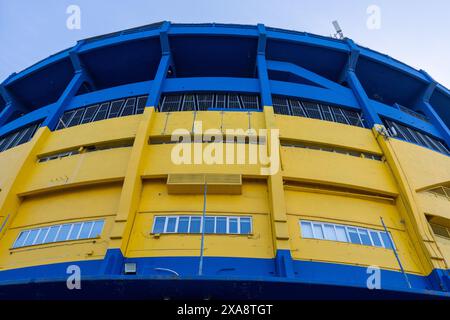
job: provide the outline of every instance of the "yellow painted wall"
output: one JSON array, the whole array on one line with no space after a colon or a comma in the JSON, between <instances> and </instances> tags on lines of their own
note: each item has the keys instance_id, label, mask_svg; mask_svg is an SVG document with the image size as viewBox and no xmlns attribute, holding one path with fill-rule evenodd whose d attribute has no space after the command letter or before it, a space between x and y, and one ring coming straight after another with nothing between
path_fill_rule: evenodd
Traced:
<instances>
[{"instance_id":1,"label":"yellow painted wall","mask_svg":"<svg viewBox=\"0 0 450 320\"><path fill-rule=\"evenodd\" d=\"M197 256L200 252L200 235L163 234L157 238L150 234L153 226L153 219L155 215L202 215L203 203L203 195L172 195L167 193L167 188L161 180L155 181L145 181L143 188L140 207L133 228L127 255L132 257L147 256ZM254 233L250 235L205 235L205 256L245 257L260 258L273 258L273 251L267 199L267 189L264 181L244 181L242 195L207 195L207 209L208 215L233 215L252 216Z\"/></svg>"},{"instance_id":2,"label":"yellow painted wall","mask_svg":"<svg viewBox=\"0 0 450 320\"><path fill-rule=\"evenodd\" d=\"M0 253L0 267L4 269L31 265L52 263L75 260L93 259L103 257L108 247L108 237L117 208L121 184L108 184L92 187L87 187L42 194L24 198L14 220L2 239L2 249ZM93 220L102 218L106 220L101 238L95 240L84 240L47 244L18 249L10 250L19 233L23 230L77 221Z\"/></svg>"},{"instance_id":3,"label":"yellow painted wall","mask_svg":"<svg viewBox=\"0 0 450 320\"><path fill-rule=\"evenodd\" d=\"M273 258L277 249L291 249L294 259L377 266L398 271L398 265L392 252L384 249L323 241L300 239L299 219L304 218L381 229L379 217L383 217L396 242L402 262L409 273L429 274L434 260L444 259L446 245L438 241L442 254L432 244L435 238L428 230L425 213L449 217L446 204L415 192L423 188L450 180L450 158L426 149L393 139L382 140L371 130L318 120L276 115L267 106L263 112L248 113L220 111L159 113L148 107L144 114L95 122L53 132L43 129L28 143L0 154L0 209L0 224L9 213L12 219L1 239L0 269L63 261L101 258L108 248L119 248L129 257L180 256L199 255L200 235L162 235L158 238L150 235L154 214L202 214L203 195L168 195L165 178L171 173L240 173L244 179L242 195L208 195L207 212L214 215L252 215L254 224L252 236L206 235L206 256ZM203 122L203 128L244 129L279 128L281 139L328 145L382 155L390 154L386 162L308 149L280 147L282 172L270 179L261 175L259 165L238 164L228 165L176 165L170 162L171 144L148 144L149 139L170 134L181 127L191 131L194 120ZM104 216L107 222L101 240L63 243L11 251L10 247L21 229ZM42 163L37 163L37 157L82 146L134 138L133 147L97 151ZM314 183L327 189L340 188L352 189L356 193L373 193L391 198L391 202L366 196L357 196L344 192L315 192L282 186L291 182Z\"/></svg>"},{"instance_id":4,"label":"yellow painted wall","mask_svg":"<svg viewBox=\"0 0 450 320\"><path fill-rule=\"evenodd\" d=\"M403 225L396 205L388 201L364 199L342 195L336 195L304 190L300 191L288 187L285 193L290 228L293 232L291 239L294 259L330 262L368 266L377 266L383 268L396 270L400 269L394 254L391 250L360 245L301 238L299 220L322 221L345 225L356 226L378 230L384 230L380 220L381 216L391 233L404 267L408 272L417 273L423 272L414 250Z\"/></svg>"}]
</instances>

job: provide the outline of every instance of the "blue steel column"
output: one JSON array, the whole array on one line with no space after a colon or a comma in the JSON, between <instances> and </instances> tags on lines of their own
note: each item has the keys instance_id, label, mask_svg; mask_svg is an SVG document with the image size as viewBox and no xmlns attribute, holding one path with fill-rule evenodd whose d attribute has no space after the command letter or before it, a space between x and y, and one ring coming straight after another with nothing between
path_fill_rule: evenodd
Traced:
<instances>
[{"instance_id":1,"label":"blue steel column","mask_svg":"<svg viewBox=\"0 0 450 320\"><path fill-rule=\"evenodd\" d=\"M432 96L437 85L437 82L428 75L425 71L421 70L421 71L430 81L428 86L420 96L415 105L415 108L420 110L425 113L425 114L431 122L439 132L449 148L450 146L450 130L442 120L438 114L430 103L431 96Z\"/></svg>"},{"instance_id":2,"label":"blue steel column","mask_svg":"<svg viewBox=\"0 0 450 320\"><path fill-rule=\"evenodd\" d=\"M52 132L56 127L61 116L64 112L66 107L70 101L76 94L84 82L89 82L93 88L93 84L92 80L85 69L82 65L78 57L77 53L83 42L81 41L73 48L69 54L75 71L75 73L72 79L69 83L60 97L55 104L54 108L50 112L44 121L41 126L43 127L47 126Z\"/></svg>"},{"instance_id":3,"label":"blue steel column","mask_svg":"<svg viewBox=\"0 0 450 320\"><path fill-rule=\"evenodd\" d=\"M344 71L343 76L341 76L341 81L346 80L348 84L356 98L360 107L361 107L364 119L371 129L376 123L382 125L382 121L372 106L371 102L366 93L357 76L355 71L359 56L359 49L352 40L346 39L348 45L351 51L346 67Z\"/></svg>"},{"instance_id":4,"label":"blue steel column","mask_svg":"<svg viewBox=\"0 0 450 320\"><path fill-rule=\"evenodd\" d=\"M4 85L12 75L10 75L0 86L0 95L5 101L5 107L1 110L0 115L0 126L8 122L12 115L17 112L27 112L26 108L10 93Z\"/></svg>"},{"instance_id":5,"label":"blue steel column","mask_svg":"<svg viewBox=\"0 0 450 320\"><path fill-rule=\"evenodd\" d=\"M170 27L170 22L165 21L161 27L160 33L161 51L162 55L160 61L156 74L151 86L146 105L146 107L157 107L160 97L162 90L163 83L167 76L170 67L173 63L168 34L168 31Z\"/></svg>"},{"instance_id":6,"label":"blue steel column","mask_svg":"<svg viewBox=\"0 0 450 320\"><path fill-rule=\"evenodd\" d=\"M262 106L272 106L272 99L269 80L268 75L266 57L265 53L266 49L266 42L267 36L265 27L262 23L257 25L259 35L258 42L256 62L257 63L258 77L260 85L260 89L262 104Z\"/></svg>"}]
</instances>

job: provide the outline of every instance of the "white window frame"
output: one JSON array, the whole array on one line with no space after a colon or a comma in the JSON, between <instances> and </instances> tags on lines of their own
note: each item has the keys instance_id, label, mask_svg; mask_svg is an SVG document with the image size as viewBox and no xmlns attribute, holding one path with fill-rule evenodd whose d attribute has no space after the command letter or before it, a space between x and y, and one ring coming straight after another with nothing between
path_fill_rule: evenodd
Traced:
<instances>
[{"instance_id":1,"label":"white window frame","mask_svg":"<svg viewBox=\"0 0 450 320\"><path fill-rule=\"evenodd\" d=\"M304 220L300 219L299 221L300 231L300 235L303 239L316 240L328 241L344 243L352 244L357 245L368 246L378 248L382 248L390 250L390 244L386 244L381 234L387 233L383 230L371 229L368 228L350 225L335 224L335 223L319 221L308 220ZM326 234L324 231L324 225L329 225L333 226L336 237L336 240L327 239ZM312 233L312 238L308 238L303 235L302 227L301 223L308 223L311 225ZM343 227L347 238L347 242L338 240L337 235L336 227ZM350 236L349 229L355 229L360 242L361 243L352 243ZM360 230L364 230L367 234L369 238L371 243L370 245L364 244L361 238ZM382 245L381 247L375 245L374 240L373 242L371 231L377 234L379 240ZM316 225L320 225L322 230L323 238L319 238L316 234L314 227ZM395 250L395 244L391 235L389 231L387 234L390 239L392 244Z\"/></svg>"}]
</instances>

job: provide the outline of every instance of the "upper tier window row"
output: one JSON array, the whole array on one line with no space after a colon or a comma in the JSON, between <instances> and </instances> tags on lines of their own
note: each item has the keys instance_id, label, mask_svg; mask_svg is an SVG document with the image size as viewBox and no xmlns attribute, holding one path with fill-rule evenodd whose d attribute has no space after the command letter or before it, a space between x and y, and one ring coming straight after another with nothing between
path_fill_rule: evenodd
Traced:
<instances>
[{"instance_id":1,"label":"upper tier window row","mask_svg":"<svg viewBox=\"0 0 450 320\"><path fill-rule=\"evenodd\" d=\"M87 123L112 118L126 116L143 113L146 104L147 96L141 96L139 97L130 97L132 98L114 100L92 105L85 107L72 110L65 112L59 120L56 130L62 129Z\"/></svg>"},{"instance_id":2,"label":"upper tier window row","mask_svg":"<svg viewBox=\"0 0 450 320\"><path fill-rule=\"evenodd\" d=\"M200 94L178 94L162 95L159 104L158 108L161 112L190 111L216 109L259 109L260 104L258 95L242 94L237 94L231 93L227 94L221 93L204 93Z\"/></svg>"},{"instance_id":3,"label":"upper tier window row","mask_svg":"<svg viewBox=\"0 0 450 320\"><path fill-rule=\"evenodd\" d=\"M40 125L41 124L32 124L21 128L17 131L8 134L0 138L0 153L6 150L27 142L31 140L36 132Z\"/></svg>"},{"instance_id":4,"label":"upper tier window row","mask_svg":"<svg viewBox=\"0 0 450 320\"><path fill-rule=\"evenodd\" d=\"M448 148L444 143L437 139L427 134L423 133L411 128L405 126L393 121L384 119L384 121L389 131L390 135L409 142L414 143L427 148L443 153L450 156L450 152Z\"/></svg>"},{"instance_id":5,"label":"upper tier window row","mask_svg":"<svg viewBox=\"0 0 450 320\"><path fill-rule=\"evenodd\" d=\"M293 98L288 98L277 96L273 96L273 104L274 112L278 114L290 115L310 118L341 123L365 128L363 120L360 113L335 106L329 106L329 105L303 101Z\"/></svg>"}]
</instances>

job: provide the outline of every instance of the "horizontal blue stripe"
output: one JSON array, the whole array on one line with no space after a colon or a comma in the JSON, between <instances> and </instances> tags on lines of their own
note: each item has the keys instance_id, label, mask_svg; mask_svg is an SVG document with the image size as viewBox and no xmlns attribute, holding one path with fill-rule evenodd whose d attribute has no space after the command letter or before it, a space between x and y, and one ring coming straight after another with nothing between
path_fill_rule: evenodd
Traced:
<instances>
[{"instance_id":1,"label":"horizontal blue stripe","mask_svg":"<svg viewBox=\"0 0 450 320\"><path fill-rule=\"evenodd\" d=\"M308 289L320 296L319 288L329 291L323 293L324 297L348 298L357 296L401 297L426 297L430 298L445 297L450 298L449 292L440 291L439 277L448 276L448 271L437 270L428 277L408 274L413 289L407 287L404 277L401 273L387 270L381 270L381 289L375 293L366 287L366 281L369 276L365 267L326 263L292 260L288 251L280 251L276 259L204 257L203 276L198 276L199 257L165 257L143 258L124 258L118 249L110 250L103 260L80 261L45 265L2 271L0 273L0 298L13 290L20 292L28 287L33 287L33 291L45 296L45 287L59 288L62 292L66 291L67 267L73 263L81 268L81 281L94 288L96 282L100 286L142 286L146 283L163 287L160 281L165 280L173 286L173 295L177 290L177 282L187 295L201 282L210 287L210 292L217 292L213 284L224 286L246 283L250 286L247 291L252 292L260 287L263 298L279 298L278 290L289 288L292 297L308 297ZM137 264L137 275L125 275L123 271L125 262ZM280 268L280 256L284 259L281 263L286 265L289 270ZM108 297L112 292L103 292L102 297ZM158 292L153 292L154 297L158 296ZM85 294L92 294L86 290Z\"/></svg>"}]
</instances>

